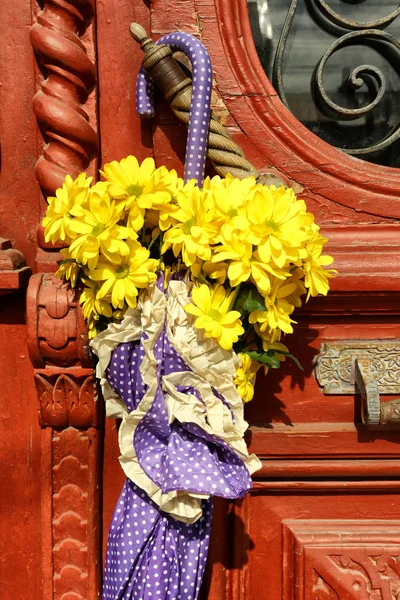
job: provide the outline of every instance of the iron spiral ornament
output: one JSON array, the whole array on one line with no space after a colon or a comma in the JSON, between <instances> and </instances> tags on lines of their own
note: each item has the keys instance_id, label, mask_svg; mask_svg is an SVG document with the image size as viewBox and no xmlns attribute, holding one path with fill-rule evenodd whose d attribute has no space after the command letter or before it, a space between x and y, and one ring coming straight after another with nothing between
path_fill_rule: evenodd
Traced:
<instances>
[{"instance_id":1,"label":"iron spiral ornament","mask_svg":"<svg viewBox=\"0 0 400 600\"><path fill-rule=\"evenodd\" d=\"M370 114L383 100L387 87L385 75L381 69L371 64L363 64L352 69L343 85L350 92L354 92L366 84L372 97L362 106L351 108L339 105L330 98L323 85L324 69L332 55L347 47L362 45L370 48L386 59L396 72L400 75L400 43L394 36L384 31L400 14L400 6L384 17L369 22L358 22L347 19L339 14L324 0L310 0L307 4L310 13L316 23L323 29L337 38L330 45L316 65L311 81L311 92L315 104L324 115L331 119L345 121L351 121ZM297 9L299 5L299 0L291 0L286 16L275 54L272 75L272 82L283 104L290 110L283 83L283 65L286 47ZM366 147L344 148L338 147L342 152L355 156L366 157L389 147L400 138L400 123L380 140Z\"/></svg>"}]
</instances>

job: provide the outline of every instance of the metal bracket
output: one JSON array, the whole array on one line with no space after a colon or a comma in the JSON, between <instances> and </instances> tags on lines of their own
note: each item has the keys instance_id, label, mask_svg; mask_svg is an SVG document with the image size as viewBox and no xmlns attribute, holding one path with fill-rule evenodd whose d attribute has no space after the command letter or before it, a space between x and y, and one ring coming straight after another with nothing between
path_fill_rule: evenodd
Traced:
<instances>
[{"instance_id":1,"label":"metal bracket","mask_svg":"<svg viewBox=\"0 0 400 600\"><path fill-rule=\"evenodd\" d=\"M362 421L368 428L400 428L400 399L389 401L381 402L380 394L400 394L400 340L395 340L345 340L338 342L328 342L323 344L315 365L315 375L325 394L348 394L361 393L362 403Z\"/></svg>"}]
</instances>

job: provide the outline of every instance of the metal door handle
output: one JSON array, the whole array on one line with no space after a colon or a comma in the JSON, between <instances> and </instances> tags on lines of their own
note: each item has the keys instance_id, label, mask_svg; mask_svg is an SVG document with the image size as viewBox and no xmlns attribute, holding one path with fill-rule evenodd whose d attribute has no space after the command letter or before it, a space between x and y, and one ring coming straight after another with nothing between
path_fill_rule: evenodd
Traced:
<instances>
[{"instance_id":1,"label":"metal door handle","mask_svg":"<svg viewBox=\"0 0 400 600\"><path fill-rule=\"evenodd\" d=\"M365 358L355 358L355 381L358 389L361 394L362 406L362 420L365 425L370 428L382 428L387 427L396 428L400 428L400 399L395 399L391 401L381 402L379 391L378 381L373 374L373 368L372 359L363 357Z\"/></svg>"},{"instance_id":2,"label":"metal door handle","mask_svg":"<svg viewBox=\"0 0 400 600\"><path fill-rule=\"evenodd\" d=\"M323 388L324 394L343 394L360 393L362 401L362 423L370 429L400 429L400 398L382 402L380 394L400 394L400 339L392 340L345 340L338 342L328 342L323 344L316 360L315 373L318 382Z\"/></svg>"}]
</instances>

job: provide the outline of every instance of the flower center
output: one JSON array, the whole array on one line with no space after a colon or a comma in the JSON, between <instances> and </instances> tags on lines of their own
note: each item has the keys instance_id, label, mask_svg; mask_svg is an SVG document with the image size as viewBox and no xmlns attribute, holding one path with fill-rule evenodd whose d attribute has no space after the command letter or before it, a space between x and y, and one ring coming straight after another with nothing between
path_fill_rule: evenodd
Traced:
<instances>
[{"instance_id":1,"label":"flower center","mask_svg":"<svg viewBox=\"0 0 400 600\"><path fill-rule=\"evenodd\" d=\"M270 229L274 232L275 232L279 231L279 227L274 221L266 220L264 223L265 226Z\"/></svg>"},{"instance_id":2,"label":"flower center","mask_svg":"<svg viewBox=\"0 0 400 600\"><path fill-rule=\"evenodd\" d=\"M129 269L127 265L121 265L117 267L115 271L115 275L116 279L120 279L124 278L128 275Z\"/></svg>"},{"instance_id":3,"label":"flower center","mask_svg":"<svg viewBox=\"0 0 400 600\"><path fill-rule=\"evenodd\" d=\"M226 213L229 218L232 218L238 215L238 213L237 209L231 209L226 212L228 213Z\"/></svg>"},{"instance_id":4,"label":"flower center","mask_svg":"<svg viewBox=\"0 0 400 600\"><path fill-rule=\"evenodd\" d=\"M183 231L186 235L190 235L191 229L191 227L195 225L196 223L196 219L193 217L185 222L183 225Z\"/></svg>"},{"instance_id":5,"label":"flower center","mask_svg":"<svg viewBox=\"0 0 400 600\"><path fill-rule=\"evenodd\" d=\"M127 191L129 196L139 196L143 193L143 189L141 186L132 184L126 188L126 192Z\"/></svg>"},{"instance_id":6,"label":"flower center","mask_svg":"<svg viewBox=\"0 0 400 600\"><path fill-rule=\"evenodd\" d=\"M222 315L219 311L214 309L210 309L208 313L209 316L215 321L220 322Z\"/></svg>"},{"instance_id":7,"label":"flower center","mask_svg":"<svg viewBox=\"0 0 400 600\"><path fill-rule=\"evenodd\" d=\"M106 229L106 225L102 223L98 223L92 230L91 234L96 237L102 233Z\"/></svg>"}]
</instances>

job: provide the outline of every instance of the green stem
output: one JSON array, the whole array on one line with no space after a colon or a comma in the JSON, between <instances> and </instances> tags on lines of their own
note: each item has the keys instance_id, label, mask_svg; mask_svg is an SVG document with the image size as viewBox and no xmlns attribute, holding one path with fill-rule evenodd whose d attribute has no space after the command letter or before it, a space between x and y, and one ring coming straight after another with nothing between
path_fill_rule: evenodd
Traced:
<instances>
[{"instance_id":1,"label":"green stem","mask_svg":"<svg viewBox=\"0 0 400 600\"><path fill-rule=\"evenodd\" d=\"M155 242L159 237L160 233L159 235L153 238L150 243L148 247L149 252L151 248Z\"/></svg>"}]
</instances>

